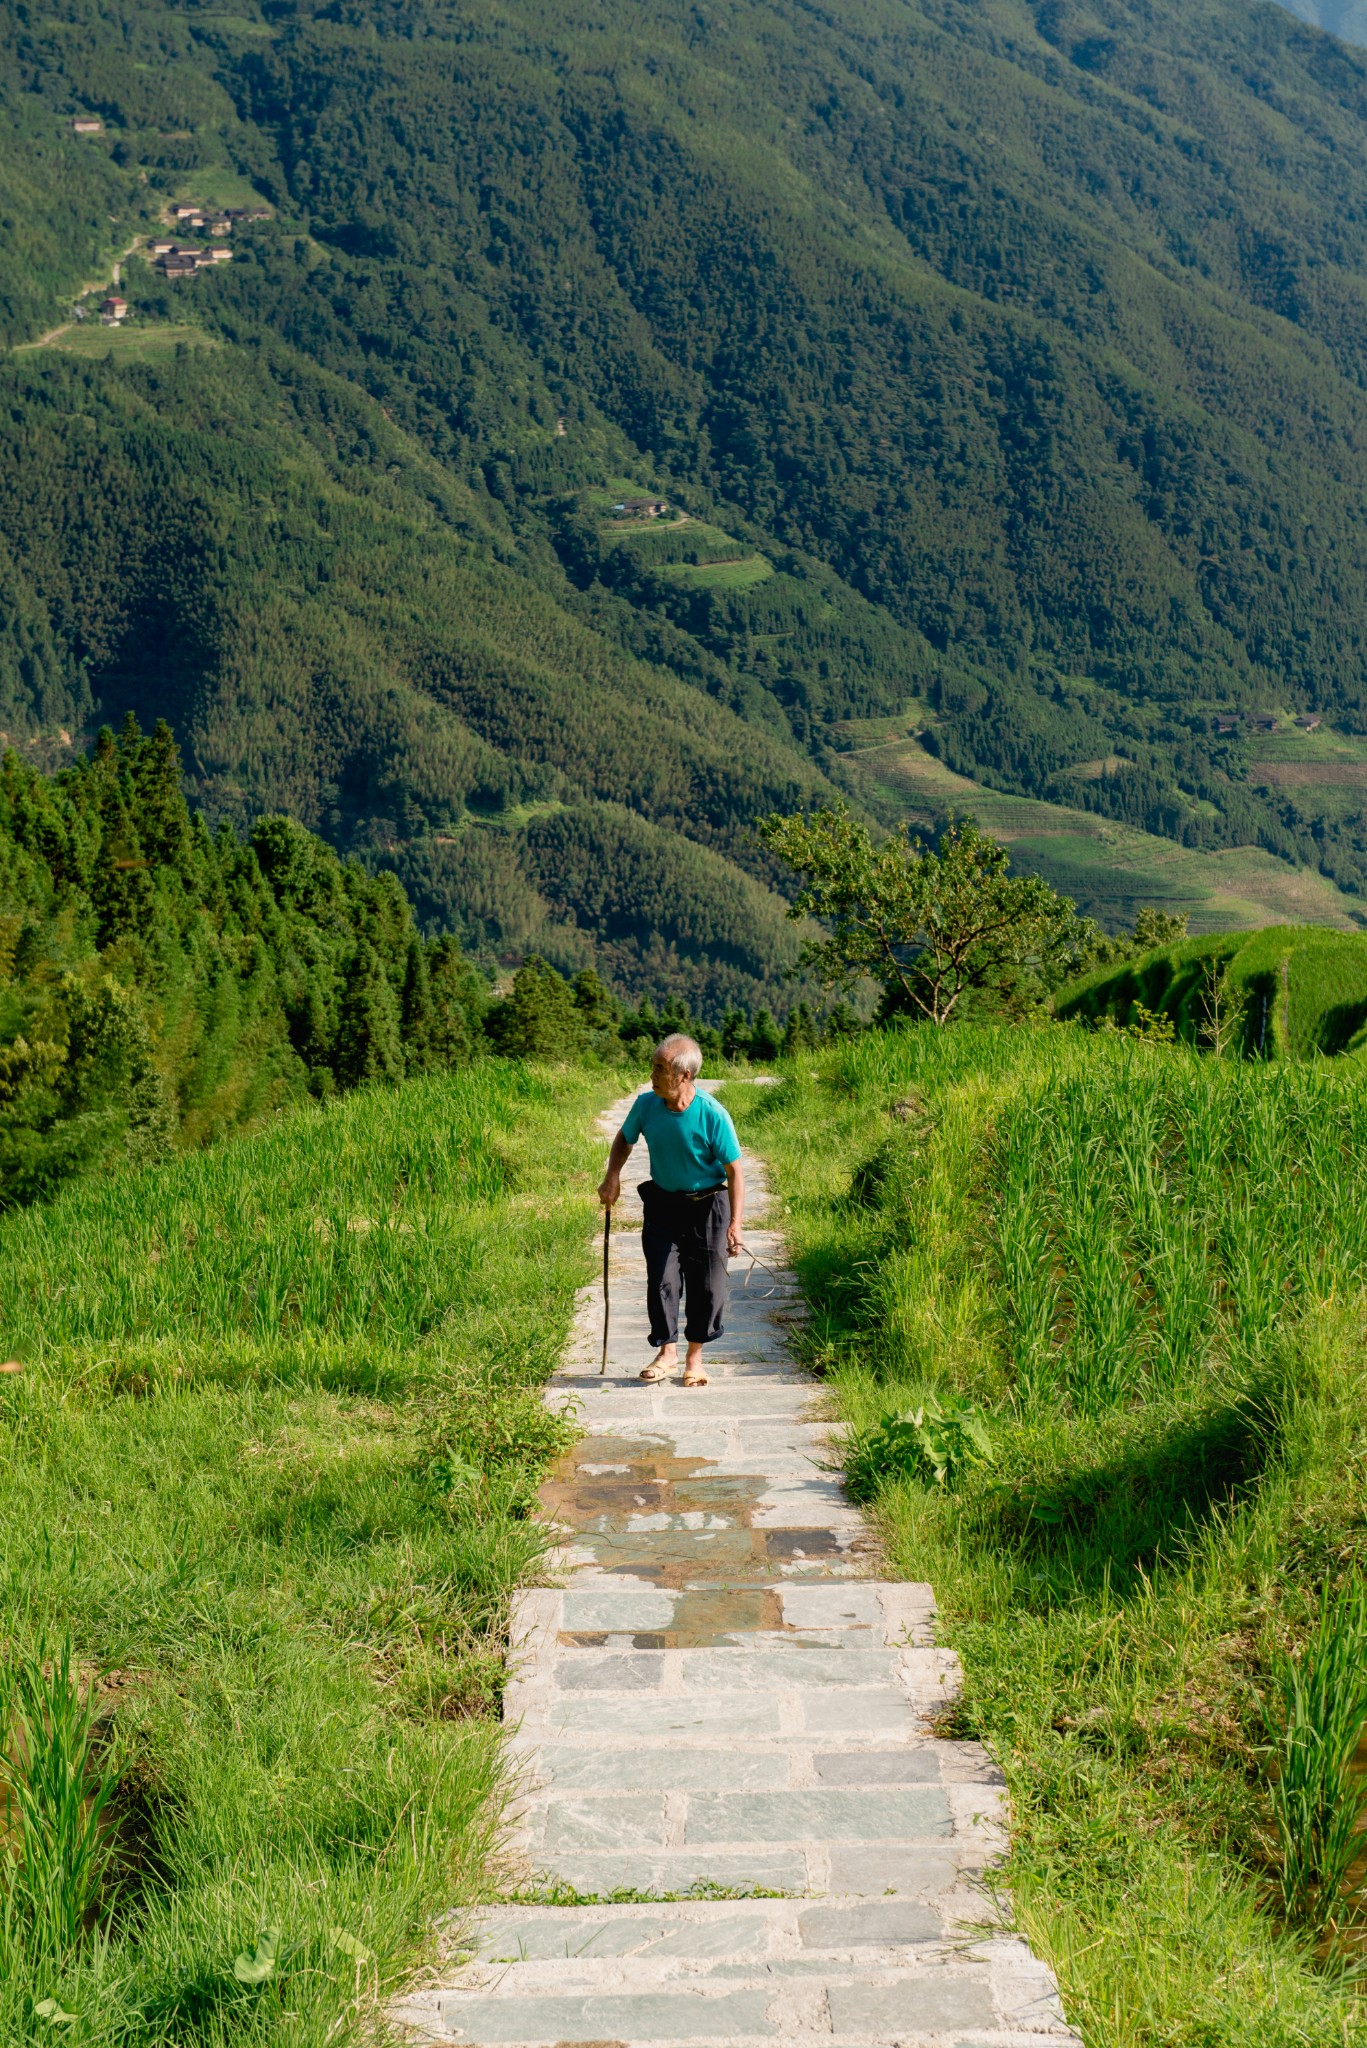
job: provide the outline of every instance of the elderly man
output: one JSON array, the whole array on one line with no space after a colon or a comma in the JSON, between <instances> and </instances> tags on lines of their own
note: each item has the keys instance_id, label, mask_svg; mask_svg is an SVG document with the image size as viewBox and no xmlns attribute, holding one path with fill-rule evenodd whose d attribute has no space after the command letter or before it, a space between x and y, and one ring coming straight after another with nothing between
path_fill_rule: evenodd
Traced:
<instances>
[{"instance_id":1,"label":"elderly man","mask_svg":"<svg viewBox=\"0 0 1367 2048\"><path fill-rule=\"evenodd\" d=\"M722 1335L727 1292L727 1258L740 1250L745 1189L738 1138L728 1113L696 1084L703 1057L697 1043L683 1034L666 1036L652 1056L650 1091L638 1095L611 1148L598 1199L609 1209L619 1198L621 1171L637 1140L645 1135L652 1176L640 1186L645 1212L641 1239L646 1261L650 1338L657 1354L639 1376L652 1383L670 1376L677 1363L678 1317L681 1285L686 1305L684 1386L706 1386L702 1347Z\"/></svg>"}]
</instances>

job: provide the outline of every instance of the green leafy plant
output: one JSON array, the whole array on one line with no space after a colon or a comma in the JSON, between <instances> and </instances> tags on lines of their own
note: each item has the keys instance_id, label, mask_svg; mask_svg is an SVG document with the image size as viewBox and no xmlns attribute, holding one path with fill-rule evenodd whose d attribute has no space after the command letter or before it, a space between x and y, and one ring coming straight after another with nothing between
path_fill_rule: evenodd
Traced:
<instances>
[{"instance_id":1,"label":"green leafy plant","mask_svg":"<svg viewBox=\"0 0 1367 2048\"><path fill-rule=\"evenodd\" d=\"M281 1935L279 1927L271 1927L263 1930L258 1937L253 1954L239 1953L234 1960L233 1973L238 1982L253 1987L262 1985L276 1973Z\"/></svg>"},{"instance_id":2,"label":"green leafy plant","mask_svg":"<svg viewBox=\"0 0 1367 2048\"><path fill-rule=\"evenodd\" d=\"M34 2003L34 2015L44 2020L50 2025L59 2026L72 2024L79 2018L78 2014L66 2011L57 1999L49 1997Z\"/></svg>"},{"instance_id":3,"label":"green leafy plant","mask_svg":"<svg viewBox=\"0 0 1367 2048\"><path fill-rule=\"evenodd\" d=\"M71 1643L67 1639L49 1664L38 1655L18 1655L0 1675L0 1724L5 1734L0 1756L0 1786L15 1847L15 1861L4 1903L7 1936L24 1941L34 1952L50 1957L66 1956L76 1947L97 1912L113 1843L106 1813L118 1782L114 1771L96 1753L96 1690L93 1682L82 1686L76 1674Z\"/></svg>"},{"instance_id":4,"label":"green leafy plant","mask_svg":"<svg viewBox=\"0 0 1367 2048\"><path fill-rule=\"evenodd\" d=\"M359 1964L364 1964L373 1960L372 1951L347 1930L334 1926L329 1929L329 1939L334 1949L350 1957Z\"/></svg>"},{"instance_id":5,"label":"green leafy plant","mask_svg":"<svg viewBox=\"0 0 1367 2048\"><path fill-rule=\"evenodd\" d=\"M887 1415L852 1446L847 1468L851 1492L857 1500L872 1498L886 1483L911 1478L951 1488L972 1466L995 1461L995 1449L987 1416L979 1405L964 1397L928 1395L917 1408Z\"/></svg>"},{"instance_id":6,"label":"green leafy plant","mask_svg":"<svg viewBox=\"0 0 1367 2048\"><path fill-rule=\"evenodd\" d=\"M431 1475L438 1491L462 1497L489 1475L539 1474L574 1438L576 1431L567 1418L546 1406L535 1383L527 1385L528 1364L521 1349L515 1357L504 1344L478 1356L450 1363L441 1381L436 1409ZM551 1361L547 1356L542 1370L549 1373Z\"/></svg>"},{"instance_id":7,"label":"green leafy plant","mask_svg":"<svg viewBox=\"0 0 1367 2048\"><path fill-rule=\"evenodd\" d=\"M1281 1732L1273 1750L1277 1772L1272 1789L1272 1805L1282 1858L1281 1891L1286 1913L1320 1930L1333 1927L1364 1889L1364 1877L1352 1871L1363 1849L1362 1824L1367 1791L1353 1764L1367 1721L1367 1583L1356 1578L1338 1594L1323 1587L1315 1630L1298 1655L1284 1654L1277 1660L1276 1687L1282 1710Z\"/></svg>"},{"instance_id":8,"label":"green leafy plant","mask_svg":"<svg viewBox=\"0 0 1367 2048\"><path fill-rule=\"evenodd\" d=\"M1172 1045L1176 1039L1176 1027L1172 1018L1161 1012L1150 1009L1141 1002L1135 1002L1132 1021L1127 1028L1129 1035L1148 1043L1159 1045Z\"/></svg>"}]
</instances>

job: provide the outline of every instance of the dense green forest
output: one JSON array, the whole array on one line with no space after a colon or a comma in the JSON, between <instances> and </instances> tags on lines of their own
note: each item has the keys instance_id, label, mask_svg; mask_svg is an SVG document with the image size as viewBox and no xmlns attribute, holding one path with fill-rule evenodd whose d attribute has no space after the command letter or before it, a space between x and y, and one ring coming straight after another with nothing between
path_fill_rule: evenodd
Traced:
<instances>
[{"instance_id":1,"label":"dense green forest","mask_svg":"<svg viewBox=\"0 0 1367 2048\"><path fill-rule=\"evenodd\" d=\"M257 1124L290 1102L467 1063L480 1036L490 992L450 938L423 941L397 878L346 861L286 816L259 817L245 842L225 821L214 835L184 804L178 753L168 726L143 737L131 716L119 736L103 730L91 758L48 780L7 751L0 772L0 1210L28 1202L80 1171L147 1161Z\"/></svg>"},{"instance_id":2,"label":"dense green forest","mask_svg":"<svg viewBox=\"0 0 1367 2048\"><path fill-rule=\"evenodd\" d=\"M225 367L220 351L194 350L127 367L20 355L8 369L9 409L0 415L0 546L9 541L18 625L0 674L0 721L22 731L26 699L48 727L78 728L94 700L133 709L146 724L174 709L199 801L243 828L260 810L286 810L343 847L399 870L426 925L514 959L533 946L573 969L600 958L624 983L722 1008L734 1000L753 1007L796 953L766 875L737 868L757 803L796 803L826 787L791 737L660 671L503 558L514 551L494 514L341 380L312 372L282 348Z\"/></svg>"},{"instance_id":3,"label":"dense green forest","mask_svg":"<svg viewBox=\"0 0 1367 2048\"><path fill-rule=\"evenodd\" d=\"M424 938L397 875L346 859L286 815L258 816L244 837L225 818L214 831L185 802L180 754L164 720L145 736L130 712L118 736L103 727L91 756L46 777L10 748L0 758L0 1213L47 1196L72 1177L136 1166L261 1126L290 1104L463 1067L484 1054L597 1063L639 1057L668 1029L694 1032L710 1057L771 1058L857 1027L855 1013L841 1003L821 1020L799 999L781 1028L769 1011L728 1007L718 1026L698 1019L677 991L661 1005L624 1006L591 966L568 978L534 954L497 990L447 934ZM619 911L588 871L572 814L542 852L555 857L561 883L611 930ZM654 965L667 980L680 967L655 938ZM642 927L656 907L647 891L629 910ZM622 813L626 854L634 821Z\"/></svg>"},{"instance_id":4,"label":"dense green forest","mask_svg":"<svg viewBox=\"0 0 1367 2048\"><path fill-rule=\"evenodd\" d=\"M1197 847L1255 843L1356 889L1367 882L1367 813L1304 787L1255 785L1241 732L1216 734L1215 713L1319 710L1343 731L1367 731L1367 527L1362 508L1366 60L1273 7L1016 0L987 12L941 0L868 0L830 20L754 5L563 8L247 0L233 15L198 6L64 0L0 19L0 329L17 346L62 320L73 291L153 226L171 195L264 199L272 216L234 232L232 262L173 286L127 260L135 345L101 358L86 331L10 355L0 372L0 588L13 621L0 672L5 727L27 745L124 715L171 718L211 819L286 808L343 849L399 870L428 930L447 923L485 957L537 948L570 971L594 961L626 989L722 1007L774 999L785 964L781 899L744 826L755 811L826 795L843 776L830 725L921 703L944 761L978 780L1096 810ZM614 518L615 499L654 489L673 509L658 525ZM69 133L76 109L100 115L100 136Z\"/></svg>"}]
</instances>

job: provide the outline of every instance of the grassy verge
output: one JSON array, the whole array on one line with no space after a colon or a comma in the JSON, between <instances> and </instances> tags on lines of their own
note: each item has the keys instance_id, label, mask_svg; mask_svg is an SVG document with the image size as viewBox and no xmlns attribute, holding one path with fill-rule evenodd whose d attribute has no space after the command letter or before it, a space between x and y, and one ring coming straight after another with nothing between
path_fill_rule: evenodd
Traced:
<instances>
[{"instance_id":1,"label":"grassy verge","mask_svg":"<svg viewBox=\"0 0 1367 2048\"><path fill-rule=\"evenodd\" d=\"M1021 1924L1058 1971L1070 2015L1093 2048L1273 2048L1367 2040L1361 2009L1315 1934L1279 1911L1281 1863L1269 1794L1280 1660L1314 1634L1322 1586L1336 1586L1367 1554L1367 1416L1362 1309L1367 1266L1367 1091L1340 1070L1222 1064L1179 1049L1107 1042L1059 1029L902 1031L802 1059L782 1090L733 1105L747 1139L771 1161L814 1316L806 1341L811 1362L828 1377L895 1571L933 1581L967 1677L955 1731L985 1738L1007 1769L1017 1826L1008 1875ZM970 1400L989 1420L994 1460L965 1456L945 1485L881 1423L932 1398Z\"/></svg>"},{"instance_id":2,"label":"grassy verge","mask_svg":"<svg viewBox=\"0 0 1367 2048\"><path fill-rule=\"evenodd\" d=\"M133 1177L84 1186L0 1224L0 1357L16 1353L25 1369L0 1379L0 1578L6 1667L52 1665L65 1635L96 1713L96 1752L114 1772L113 1862L99 1897L100 1927L66 1951L38 1908L0 1917L0 2039L142 2044L343 2042L365 2034L376 2000L420 1958L434 1911L478 1894L496 1841L500 1660L509 1594L540 1552L526 1508L556 1432L536 1393L564 1338L575 1286L585 1276L591 1193L589 1112L612 1085L601 1077L540 1075L495 1063L287 1118L266 1134ZM257 1963L262 1930L280 1930L274 1962ZM56 2023L37 2009L50 1998L75 2019Z\"/></svg>"}]
</instances>

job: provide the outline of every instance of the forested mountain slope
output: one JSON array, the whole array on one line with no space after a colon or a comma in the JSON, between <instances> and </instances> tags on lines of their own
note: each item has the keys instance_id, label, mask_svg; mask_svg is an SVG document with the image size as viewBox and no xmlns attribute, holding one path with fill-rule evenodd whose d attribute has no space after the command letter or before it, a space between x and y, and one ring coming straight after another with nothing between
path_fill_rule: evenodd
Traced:
<instances>
[{"instance_id":1,"label":"forested mountain slope","mask_svg":"<svg viewBox=\"0 0 1367 2048\"><path fill-rule=\"evenodd\" d=\"M515 954L539 946L577 967L597 955L630 986L647 977L718 1009L734 999L752 1004L797 948L779 899L733 864L757 806L796 804L823 789L779 719L777 733L641 661L544 587L481 504L339 380L310 374L289 357L199 350L114 374L100 364L18 357L0 424L0 531L10 536L20 628L0 716L19 723L26 693L51 724L79 725L96 693L149 719L171 710L210 813L243 822L260 809L285 809L342 843L399 868L427 918Z\"/></svg>"},{"instance_id":2,"label":"forested mountain slope","mask_svg":"<svg viewBox=\"0 0 1367 2048\"><path fill-rule=\"evenodd\" d=\"M90 275L91 224L105 214L112 254L175 193L252 189L273 208L215 273L169 287L134 260L128 286L145 339L188 320L214 347L74 364L53 347L11 357L0 420L21 463L0 511L0 574L19 627L5 713L15 731L124 710L170 717L214 809L279 806L398 863L426 910L507 954L533 941L580 965L605 916L609 966L640 986L687 957L697 999L751 998L780 961L780 905L742 827L756 811L830 791L829 724L925 700L943 760L977 780L1103 812L1198 847L1256 843L1356 887L1367 880L1367 818L1359 804L1250 780L1245 737L1213 731L1215 712L1322 712L1343 731L1367 730L1367 402L1360 376L1367 331L1367 62L1270 5L859 0L832 18L798 5L470 5L244 0L242 11L62 0L40 18L11 13L0 58L15 108L60 164L31 208L32 151L7 143L0 311L15 342L61 317L61 293ZM615 520L613 499L655 490L690 519ZM59 118L83 106L105 120L100 138L62 137ZM662 938L639 898L680 907Z\"/></svg>"}]
</instances>

